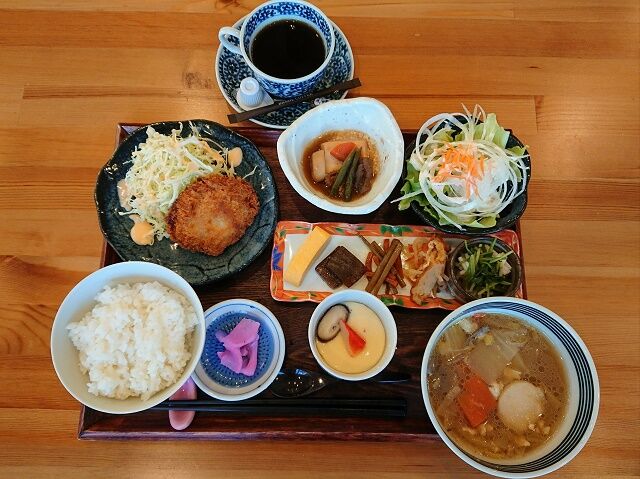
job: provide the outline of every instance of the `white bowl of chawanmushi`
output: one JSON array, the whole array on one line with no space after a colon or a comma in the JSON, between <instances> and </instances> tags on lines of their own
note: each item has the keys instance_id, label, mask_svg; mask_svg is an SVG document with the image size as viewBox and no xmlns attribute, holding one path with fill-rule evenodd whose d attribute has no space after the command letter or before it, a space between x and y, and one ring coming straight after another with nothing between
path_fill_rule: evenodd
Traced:
<instances>
[{"instance_id":1,"label":"white bowl of chawanmushi","mask_svg":"<svg viewBox=\"0 0 640 479\"><path fill-rule=\"evenodd\" d=\"M378 298L367 292L349 289L334 293L325 299L316 307L309 321L308 338L312 354L320 366L327 372L337 378L349 381L356 381L368 379L383 371L393 358L397 342L397 331L394 317L386 305Z\"/></svg>"}]
</instances>

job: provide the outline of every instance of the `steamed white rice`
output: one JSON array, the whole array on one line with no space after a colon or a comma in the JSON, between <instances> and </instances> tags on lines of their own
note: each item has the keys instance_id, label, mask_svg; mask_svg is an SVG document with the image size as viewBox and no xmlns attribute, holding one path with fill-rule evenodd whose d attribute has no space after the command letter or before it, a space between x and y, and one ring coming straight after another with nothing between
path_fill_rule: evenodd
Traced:
<instances>
[{"instance_id":1,"label":"steamed white rice","mask_svg":"<svg viewBox=\"0 0 640 479\"><path fill-rule=\"evenodd\" d=\"M123 284L105 287L96 297L97 305L79 321L68 325L70 339L78 350L81 370L89 375L88 390L94 395L120 399L138 395L144 401L160 390L176 383L191 357L190 348L193 330L198 321L194 309L183 295L155 281L145 283Z\"/></svg>"}]
</instances>

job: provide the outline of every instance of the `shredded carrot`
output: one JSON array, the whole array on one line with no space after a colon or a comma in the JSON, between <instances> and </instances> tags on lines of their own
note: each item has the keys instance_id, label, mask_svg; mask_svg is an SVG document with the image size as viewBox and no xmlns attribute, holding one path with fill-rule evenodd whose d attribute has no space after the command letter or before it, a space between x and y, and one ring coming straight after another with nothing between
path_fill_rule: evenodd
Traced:
<instances>
[{"instance_id":1,"label":"shredded carrot","mask_svg":"<svg viewBox=\"0 0 640 479\"><path fill-rule=\"evenodd\" d=\"M451 178L460 179L465 179L465 190L466 198L469 199L473 190L477 190L477 183L484 175L484 156L477 157L465 146L457 145L452 147L447 147L442 157L442 163L437 175L431 180L435 183L441 183Z\"/></svg>"},{"instance_id":2,"label":"shredded carrot","mask_svg":"<svg viewBox=\"0 0 640 479\"><path fill-rule=\"evenodd\" d=\"M369 271L373 270L372 269L373 253L371 252L369 252L366 258L365 264L365 268Z\"/></svg>"}]
</instances>

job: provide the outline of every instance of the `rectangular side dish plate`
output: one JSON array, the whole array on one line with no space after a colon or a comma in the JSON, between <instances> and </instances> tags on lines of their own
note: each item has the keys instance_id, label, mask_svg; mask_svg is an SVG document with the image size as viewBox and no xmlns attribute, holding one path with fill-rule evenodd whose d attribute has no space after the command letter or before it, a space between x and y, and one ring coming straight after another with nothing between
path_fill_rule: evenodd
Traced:
<instances>
[{"instance_id":1,"label":"rectangular side dish plate","mask_svg":"<svg viewBox=\"0 0 640 479\"><path fill-rule=\"evenodd\" d=\"M464 237L440 232L429 226L372 224L324 223L311 223L296 221L280 221L274 234L274 244L272 252L270 289L272 297L279 301L299 302L303 301L320 302L333 292L343 290L345 286L334 289L329 287L314 269L316 265L338 246L342 245L364 263L370 249L356 236L361 234L369 241L374 241L381 245L384 238L397 238L406 245L411 244L416 238L440 236L451 249L463 241ZM284 269L302 243L303 240L316 224L331 234L331 238L321 253L311 265L301 285L297 287L286 282L283 278ZM379 294L380 299L389 306L396 306L419 309L441 308L448 310L455 310L460 304L448 294L445 287L440 288L435 297L427 298L423 303L417 303L411 298L409 281L406 286L399 289L398 294ZM492 235L504 241L520 256L520 245L517 233L512 230L505 230ZM364 290L367 284L367 277L362 277L351 288ZM523 297L522 286L515 296Z\"/></svg>"},{"instance_id":2,"label":"rectangular side dish plate","mask_svg":"<svg viewBox=\"0 0 640 479\"><path fill-rule=\"evenodd\" d=\"M112 439L213 440L283 439L290 440L430 441L438 438L424 407L420 385L420 368L424 351L430 335L438 324L449 312L441 307L426 309L394 307L393 311L398 331L398 348L386 371L411 373L411 380L401 384L388 384L336 382L313 394L312 398L404 398L407 402L407 416L402 418L352 417L295 417L290 414L278 416L231 414L197 413L188 430L176 431L170 427L167 412L153 410L127 415L110 415L82 407L78 432L79 439L96 440ZM316 305L308 300L302 302L285 302L272 299L270 287L272 250L268 248L252 264L232 278L196 288L205 310L218 302L234 298L245 298L260 302L271 310L282 326L286 340L285 369L298 367L313 371L321 371L310 351L307 338L307 323ZM240 127L235 130L255 143L267 159L272 169L279 193L282 227L301 224L307 231L312 223L332 224L332 233L338 232L339 223L345 220L344 216L326 212L305 201L290 186L279 166L275 145L281 132L257 127ZM384 225L414 225L417 219L410 211L398 212L397 207L386 202L379 210L363 217L349 217L350 222L363 221L368 236L395 236L401 232ZM522 243L517 225L515 231L502 232L503 237L510 238L522 260ZM104 245L102 266L122 261L108 244ZM120 142L140 125L120 124L117 131L117 141ZM404 131L406 144L415 137L415 131ZM273 397L268 389L255 399ZM389 199L400 196L399 184ZM431 231L425 227L420 227L416 235ZM526 287L523 276L522 296L526 298ZM409 237L409 231L402 231L402 236ZM201 392L198 399L208 399ZM351 231L347 229L342 233L348 235ZM382 232L387 227L392 230Z\"/></svg>"}]
</instances>

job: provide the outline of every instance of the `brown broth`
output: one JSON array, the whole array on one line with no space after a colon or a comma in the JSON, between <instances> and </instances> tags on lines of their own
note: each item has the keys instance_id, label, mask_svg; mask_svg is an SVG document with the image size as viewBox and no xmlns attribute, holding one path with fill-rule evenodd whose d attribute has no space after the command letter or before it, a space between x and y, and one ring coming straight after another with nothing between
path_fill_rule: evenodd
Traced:
<instances>
[{"instance_id":1,"label":"brown broth","mask_svg":"<svg viewBox=\"0 0 640 479\"><path fill-rule=\"evenodd\" d=\"M369 158L373 165L373 176L372 183L376 181L379 167L378 152L375 144L367 134L356 130L341 130L339 131L330 131L323 134L317 138L306 147L303 154L302 163L303 174L308 182L317 191L327 197L333 199L338 199L344 201L342 198L336 198L331 195L331 187L324 182L315 182L312 175L312 167L311 158L314 152L320 150L320 146L323 142L342 140L362 140L366 141L369 152ZM350 201L354 201L368 193L368 191L364 192L354 191Z\"/></svg>"},{"instance_id":2,"label":"brown broth","mask_svg":"<svg viewBox=\"0 0 640 479\"><path fill-rule=\"evenodd\" d=\"M544 410L540 419L544 424L535 430L524 433L516 433L505 426L499 418L495 409L489 416L486 422L474 429L469 426L458 404L455 400L441 408L447 393L456 385L461 386L464 378L458 377L456 370L436 348L430 357L428 383L430 401L441 425L451 439L461 448L473 455L490 459L504 459L521 457L546 443L554 434L564 419L568 397L566 373L556 350L542 334L511 316L499 314L479 315L475 320L480 326L487 325L491 328L504 324L519 324L528 331L529 338L516 357L506 366L521 371L521 379L541 388L545 394ZM541 431L548 426L550 430L546 435ZM508 380L502 377L498 379L508 385ZM529 446L522 446L523 439L529 442ZM464 360L468 352L456 359ZM527 370L521 370L524 364ZM444 340L441 336L439 343Z\"/></svg>"}]
</instances>

